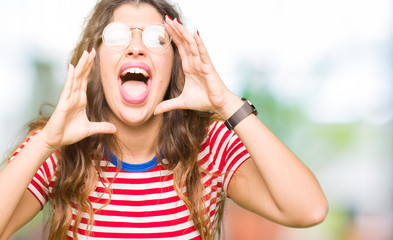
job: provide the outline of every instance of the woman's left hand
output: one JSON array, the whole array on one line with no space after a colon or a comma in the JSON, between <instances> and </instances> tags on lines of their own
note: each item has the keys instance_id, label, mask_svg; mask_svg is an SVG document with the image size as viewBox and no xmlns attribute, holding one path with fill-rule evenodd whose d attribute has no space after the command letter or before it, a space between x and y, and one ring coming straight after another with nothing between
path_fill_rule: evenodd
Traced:
<instances>
[{"instance_id":1,"label":"woman's left hand","mask_svg":"<svg viewBox=\"0 0 393 240\"><path fill-rule=\"evenodd\" d=\"M172 20L166 16L164 24L167 31L171 36L178 48L182 61L182 65L185 76L185 84L181 95L176 98L164 101L157 106L155 110L155 114L159 114L165 112L176 109L188 109L200 111L211 111L216 112L224 118L226 118L230 111L227 106L229 102L238 101L242 101L227 88L218 74L209 56L205 46L197 30L194 31L193 36L186 30L184 26L177 21L177 19Z\"/></svg>"}]
</instances>

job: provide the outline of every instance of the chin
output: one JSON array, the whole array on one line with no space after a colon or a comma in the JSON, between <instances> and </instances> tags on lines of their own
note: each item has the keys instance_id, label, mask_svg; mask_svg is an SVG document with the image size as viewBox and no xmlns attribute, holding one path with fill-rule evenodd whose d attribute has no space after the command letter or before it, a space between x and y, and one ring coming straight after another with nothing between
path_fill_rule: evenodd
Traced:
<instances>
[{"instance_id":1,"label":"chin","mask_svg":"<svg viewBox=\"0 0 393 240\"><path fill-rule=\"evenodd\" d=\"M131 111L133 112L128 112L128 114L122 114L115 120L120 121L120 124L123 124L130 127L140 127L144 125L150 125L154 123L158 118L158 116L156 116L152 113L154 112L149 113L145 113L137 112Z\"/></svg>"}]
</instances>

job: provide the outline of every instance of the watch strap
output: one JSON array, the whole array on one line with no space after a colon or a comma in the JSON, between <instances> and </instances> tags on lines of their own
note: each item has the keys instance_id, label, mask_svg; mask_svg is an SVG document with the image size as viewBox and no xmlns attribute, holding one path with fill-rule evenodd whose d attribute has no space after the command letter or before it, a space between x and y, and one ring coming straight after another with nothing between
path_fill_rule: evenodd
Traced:
<instances>
[{"instance_id":1,"label":"watch strap","mask_svg":"<svg viewBox=\"0 0 393 240\"><path fill-rule=\"evenodd\" d=\"M227 119L224 123L228 129L232 131L238 123L239 123L245 118L252 113L253 113L256 115L257 115L257 111L251 102L244 98L241 99L245 101L244 103L231 117Z\"/></svg>"}]
</instances>

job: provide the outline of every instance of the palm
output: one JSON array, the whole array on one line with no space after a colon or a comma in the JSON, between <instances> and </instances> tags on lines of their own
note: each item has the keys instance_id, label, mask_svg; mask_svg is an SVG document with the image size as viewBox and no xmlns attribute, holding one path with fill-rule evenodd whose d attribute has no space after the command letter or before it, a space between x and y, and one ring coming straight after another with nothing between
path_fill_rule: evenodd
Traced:
<instances>
[{"instance_id":1,"label":"palm","mask_svg":"<svg viewBox=\"0 0 393 240\"><path fill-rule=\"evenodd\" d=\"M212 63L205 47L198 34L194 34L194 37L185 30L183 26L174 21L167 20L165 25L167 30L172 37L178 48L182 61L182 65L186 78L185 85L182 94L177 98L165 101L157 106L156 113L160 113L175 109L189 109L201 111L215 111L223 107L225 103L225 99L229 92L216 71Z\"/></svg>"},{"instance_id":2,"label":"palm","mask_svg":"<svg viewBox=\"0 0 393 240\"><path fill-rule=\"evenodd\" d=\"M187 72L187 69L192 69L192 66L187 66L183 63L183 69L186 69L185 72L186 78L185 85L183 91L181 95L181 101L183 101L185 108L197 110L202 111L207 111L214 110L213 108L220 105L220 100L222 96L225 92L221 83L222 82L217 83L215 79L219 78L213 69L208 69L211 71L207 72L198 71L196 72Z\"/></svg>"},{"instance_id":3,"label":"palm","mask_svg":"<svg viewBox=\"0 0 393 240\"><path fill-rule=\"evenodd\" d=\"M71 65L69 65L66 82L58 104L55 110L47 124L43 130L48 146L55 149L61 146L72 144L96 133L114 133L115 129L114 125L109 123L95 123L88 120L86 113L86 108L87 100L86 95L87 79L95 57L95 53L93 50L90 54L84 53L75 68Z\"/></svg>"}]
</instances>

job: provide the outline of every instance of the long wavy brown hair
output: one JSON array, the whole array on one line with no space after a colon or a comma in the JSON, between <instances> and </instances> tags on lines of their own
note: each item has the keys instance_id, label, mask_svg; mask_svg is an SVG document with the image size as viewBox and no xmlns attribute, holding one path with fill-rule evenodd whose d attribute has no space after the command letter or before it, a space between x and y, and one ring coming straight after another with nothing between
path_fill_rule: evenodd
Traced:
<instances>
[{"instance_id":1,"label":"long wavy brown hair","mask_svg":"<svg viewBox=\"0 0 393 240\"><path fill-rule=\"evenodd\" d=\"M197 162L197 158L200 146L207 133L208 125L213 121L213 117L210 113L187 110L175 110L163 114L163 120L158 137L156 155L164 167L173 172L174 186L180 198L184 201L190 212L190 217L203 239L213 239L215 234L219 229L222 210L215 224L209 221L203 198L204 189L201 179L201 169ZM73 238L78 240L77 231L85 211L89 215L89 219L87 232L91 231L94 220L94 210L88 196L96 188L98 181L108 183L103 174L103 170L100 166L101 159L106 156L108 149L117 151L121 149L114 135L98 134L61 148L59 159L56 170L56 178L50 198L52 209L50 217L50 224L49 240L65 239L73 218L72 207L76 208L77 212L72 226ZM76 65L84 50L97 49L102 42L100 35L105 27L112 19L114 10L124 4L148 4L154 7L163 17L168 16L181 20L181 16L173 5L163 0L101 0L95 7L90 18L87 23L80 40L73 52L71 64ZM88 79L87 94L88 103L86 109L89 121L108 121L110 110L104 96L99 69L99 57L96 57L93 67ZM176 46L172 41L174 53L174 61L170 83L165 98L170 99L180 95L184 86L185 78L182 68L180 55ZM30 125L31 130L42 127L47 123L47 118L42 117ZM161 160L160 151L165 157L165 163ZM103 184L109 194L109 185ZM182 190L185 186L186 192Z\"/></svg>"}]
</instances>

